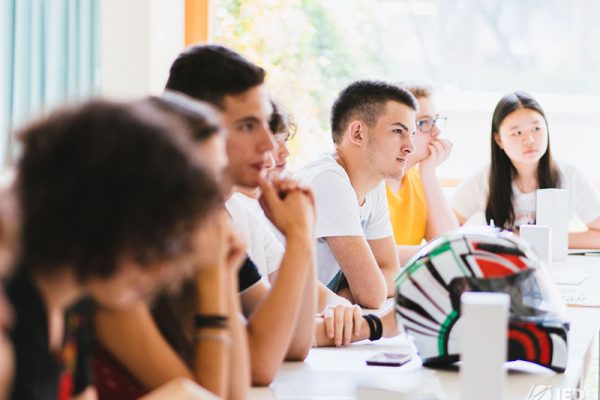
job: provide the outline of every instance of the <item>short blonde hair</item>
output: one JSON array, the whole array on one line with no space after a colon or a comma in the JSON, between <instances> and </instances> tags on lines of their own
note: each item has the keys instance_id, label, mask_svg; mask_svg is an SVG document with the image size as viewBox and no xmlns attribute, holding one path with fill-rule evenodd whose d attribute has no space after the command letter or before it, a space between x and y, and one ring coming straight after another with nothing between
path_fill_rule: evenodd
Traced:
<instances>
[{"instance_id":1,"label":"short blonde hair","mask_svg":"<svg viewBox=\"0 0 600 400\"><path fill-rule=\"evenodd\" d=\"M423 98L431 98L433 94L433 90L432 86L427 84L421 83L405 82L407 83L400 83L400 86L411 92L414 96L414 97L418 99Z\"/></svg>"}]
</instances>

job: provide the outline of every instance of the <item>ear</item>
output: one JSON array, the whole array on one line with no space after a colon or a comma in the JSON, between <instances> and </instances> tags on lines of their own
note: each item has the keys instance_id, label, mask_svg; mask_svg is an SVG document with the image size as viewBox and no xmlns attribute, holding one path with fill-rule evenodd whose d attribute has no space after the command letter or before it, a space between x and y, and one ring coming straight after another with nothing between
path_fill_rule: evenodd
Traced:
<instances>
[{"instance_id":1,"label":"ear","mask_svg":"<svg viewBox=\"0 0 600 400\"><path fill-rule=\"evenodd\" d=\"M493 138L496 143L500 148L501 149L503 149L503 147L501 139L498 132L496 132L493 134Z\"/></svg>"},{"instance_id":2,"label":"ear","mask_svg":"<svg viewBox=\"0 0 600 400\"><path fill-rule=\"evenodd\" d=\"M350 122L347 129L347 134L350 142L357 146L361 146L366 140L366 126L362 121L358 120L353 120L355 121Z\"/></svg>"}]
</instances>

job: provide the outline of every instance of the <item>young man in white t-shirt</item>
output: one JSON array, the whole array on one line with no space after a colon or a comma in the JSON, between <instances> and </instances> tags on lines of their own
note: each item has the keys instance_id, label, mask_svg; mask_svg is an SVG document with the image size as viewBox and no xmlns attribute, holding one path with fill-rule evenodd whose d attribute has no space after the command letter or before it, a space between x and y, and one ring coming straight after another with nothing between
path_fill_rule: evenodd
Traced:
<instances>
[{"instance_id":1,"label":"young man in white t-shirt","mask_svg":"<svg viewBox=\"0 0 600 400\"><path fill-rule=\"evenodd\" d=\"M402 178L407 158L414 150L412 138L416 131L415 121L416 99L406 90L390 84L374 81L357 81L342 91L333 105L331 116L332 135L335 147L334 155L328 155L308 164L298 172L297 176L301 182L311 187L315 196L317 212L316 234L317 242L317 264L319 280L344 297L367 308L379 308L387 297L393 295L394 289L393 279L400 268L388 212L384 180Z\"/></svg>"}]
</instances>

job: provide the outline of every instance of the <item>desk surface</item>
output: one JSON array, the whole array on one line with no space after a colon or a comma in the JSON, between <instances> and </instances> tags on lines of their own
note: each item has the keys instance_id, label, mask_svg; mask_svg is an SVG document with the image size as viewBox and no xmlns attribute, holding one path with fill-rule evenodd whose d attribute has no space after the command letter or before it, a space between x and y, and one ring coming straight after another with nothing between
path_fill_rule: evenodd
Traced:
<instances>
[{"instance_id":1,"label":"desk surface","mask_svg":"<svg viewBox=\"0 0 600 400\"><path fill-rule=\"evenodd\" d=\"M386 389L395 391L394 399L417 398L418 394L427 395L426 399L460 399L459 372L434 370L422 367L418 356L402 367L382 367L366 366L365 360L375 354L384 351L405 351L411 348L409 341L402 336L373 343L367 341L356 343L344 348L313 348L305 362L294 363L286 362L280 369L272 385L268 388L252 388L250 399L352 399L363 398L386 399L385 394L377 390ZM572 325L569 334L569 358L566 371L563 375L526 362L514 362L505 364L509 371L504 398L524 400L534 385L550 385L554 388L573 388L578 386L584 373L586 360L589 355L600 325L600 308L568 307L568 315ZM565 262L555 264L551 269L564 271L573 270L585 272L588 277L582 285L587 291L600 287L600 257L572 256ZM398 392L406 392L406 397L401 396Z\"/></svg>"}]
</instances>

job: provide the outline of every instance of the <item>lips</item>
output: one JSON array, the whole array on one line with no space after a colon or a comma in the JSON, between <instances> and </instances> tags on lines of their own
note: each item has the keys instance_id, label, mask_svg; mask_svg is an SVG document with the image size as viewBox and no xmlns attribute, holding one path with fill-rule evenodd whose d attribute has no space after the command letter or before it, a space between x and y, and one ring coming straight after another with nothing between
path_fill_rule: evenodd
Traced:
<instances>
[{"instance_id":1,"label":"lips","mask_svg":"<svg viewBox=\"0 0 600 400\"><path fill-rule=\"evenodd\" d=\"M260 163L255 163L251 164L251 167L256 170L260 172L261 171L262 171L265 165L265 163L263 162L258 162Z\"/></svg>"},{"instance_id":2,"label":"lips","mask_svg":"<svg viewBox=\"0 0 600 400\"><path fill-rule=\"evenodd\" d=\"M538 150L535 148L531 148L533 149L528 149L523 152L523 154L527 155L537 153Z\"/></svg>"}]
</instances>

